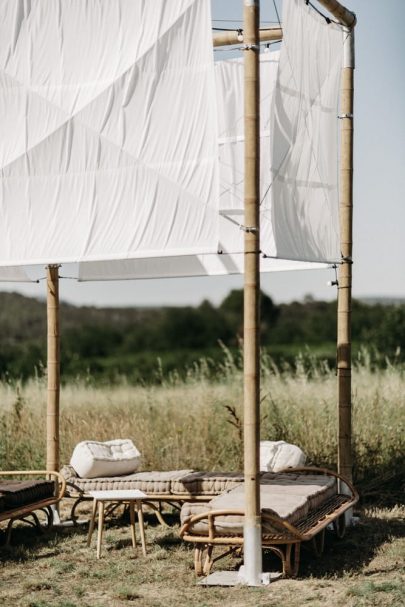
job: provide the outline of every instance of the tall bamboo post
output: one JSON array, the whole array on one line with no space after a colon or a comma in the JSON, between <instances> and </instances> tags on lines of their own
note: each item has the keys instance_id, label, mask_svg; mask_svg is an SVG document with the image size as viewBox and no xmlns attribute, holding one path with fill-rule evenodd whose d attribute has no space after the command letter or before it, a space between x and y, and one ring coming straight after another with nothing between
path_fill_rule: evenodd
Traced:
<instances>
[{"instance_id":1,"label":"tall bamboo post","mask_svg":"<svg viewBox=\"0 0 405 607\"><path fill-rule=\"evenodd\" d=\"M59 265L49 265L47 268L47 369L48 381L47 404L47 459L46 466L47 470L59 471L59 409L60 387L60 345L59 322Z\"/></svg>"},{"instance_id":2,"label":"tall bamboo post","mask_svg":"<svg viewBox=\"0 0 405 607\"><path fill-rule=\"evenodd\" d=\"M352 481L352 454L351 437L352 433L351 364L352 261L353 176L353 108L354 68L353 53L349 50L345 55L345 60L342 71L341 84L341 129L340 138L341 142L340 161L340 219L342 263L339 267L338 282L337 350L338 398L338 471L345 478ZM353 32L345 28L346 45L352 46Z\"/></svg>"},{"instance_id":3,"label":"tall bamboo post","mask_svg":"<svg viewBox=\"0 0 405 607\"><path fill-rule=\"evenodd\" d=\"M260 236L259 210L260 196L260 142L259 137L260 119L259 70L259 0L244 0L244 69L245 180L244 184L245 224L244 259L245 266L244 279L244 463L245 497L244 550L244 581L251 586L261 584L262 561L259 468L260 412L259 316L260 278L259 268Z\"/></svg>"},{"instance_id":4,"label":"tall bamboo post","mask_svg":"<svg viewBox=\"0 0 405 607\"><path fill-rule=\"evenodd\" d=\"M344 39L343 64L341 77L340 110L341 127L340 136L340 230L342 262L339 267L338 282L337 345L338 405L338 471L345 478L352 481L352 443L351 354L351 310L352 288L352 248L353 243L352 234L353 212L353 104L354 82L354 27L356 23L356 16L335 0L319 0L344 27L343 33Z\"/></svg>"}]
</instances>

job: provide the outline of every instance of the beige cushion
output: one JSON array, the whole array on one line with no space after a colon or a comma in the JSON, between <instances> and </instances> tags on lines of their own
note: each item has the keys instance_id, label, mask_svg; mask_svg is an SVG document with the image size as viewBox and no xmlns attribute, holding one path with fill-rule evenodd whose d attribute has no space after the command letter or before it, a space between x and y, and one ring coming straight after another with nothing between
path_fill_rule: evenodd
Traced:
<instances>
[{"instance_id":1,"label":"beige cushion","mask_svg":"<svg viewBox=\"0 0 405 607\"><path fill-rule=\"evenodd\" d=\"M287 443L284 441L260 441L260 471L272 471L276 472L289 467L296 467L303 466L306 460L306 456L302 450L295 445Z\"/></svg>"},{"instance_id":2,"label":"beige cushion","mask_svg":"<svg viewBox=\"0 0 405 607\"><path fill-rule=\"evenodd\" d=\"M185 494L189 495L214 496L233 488L245 480L241 472L193 472L185 475L172 483L171 490L173 494L181 495Z\"/></svg>"},{"instance_id":3,"label":"beige cushion","mask_svg":"<svg viewBox=\"0 0 405 607\"><path fill-rule=\"evenodd\" d=\"M80 477L87 478L108 477L129 474L137 470L140 464L140 454L130 439L118 439L104 442L92 441L83 441L75 446L70 463Z\"/></svg>"},{"instance_id":4,"label":"beige cushion","mask_svg":"<svg viewBox=\"0 0 405 607\"><path fill-rule=\"evenodd\" d=\"M168 498L173 492L171 489L173 484L180 480L182 477L187 476L193 472L192 470L162 471L155 471L139 472L132 474L113 477L85 478L78 477L71 466L64 466L61 471L68 484L67 491L72 493L72 489L80 493L86 494L90 491L99 490L131 490L135 489L143 491L149 495L158 494L167 494Z\"/></svg>"},{"instance_id":5,"label":"beige cushion","mask_svg":"<svg viewBox=\"0 0 405 607\"><path fill-rule=\"evenodd\" d=\"M274 514L283 520L295 524L312 510L318 507L331 496L336 494L336 483L335 478L322 475L276 474L269 472L267 478L261 478L260 493L262 513ZM181 520L184 524L191 516L214 510L239 510L243 512L245 508L244 485L240 485L235 488L221 495L214 498L206 505L185 504L181 511ZM243 534L243 514L222 516L215 519L215 529L218 534L227 536ZM191 532L204 535L208 533L207 520L202 520L193 525ZM271 525L263 521L263 534L273 531Z\"/></svg>"}]
</instances>

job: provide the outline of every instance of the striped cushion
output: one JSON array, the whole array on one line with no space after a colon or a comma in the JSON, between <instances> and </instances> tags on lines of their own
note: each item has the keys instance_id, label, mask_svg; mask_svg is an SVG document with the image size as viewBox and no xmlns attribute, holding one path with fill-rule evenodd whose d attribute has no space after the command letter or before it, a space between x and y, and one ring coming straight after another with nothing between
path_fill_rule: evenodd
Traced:
<instances>
[{"instance_id":1,"label":"striped cushion","mask_svg":"<svg viewBox=\"0 0 405 607\"><path fill-rule=\"evenodd\" d=\"M71 466L64 466L61 472L64 477L69 484L68 492L71 486L80 493L85 493L96 490L131 490L135 489L143 491L148 494L171 494L172 484L189 475L194 471L190 470L164 471L158 471L140 472L123 476L88 479L78 477Z\"/></svg>"},{"instance_id":2,"label":"striped cushion","mask_svg":"<svg viewBox=\"0 0 405 607\"><path fill-rule=\"evenodd\" d=\"M37 480L33 481L0 481L0 511L4 512L49 498L55 496L55 485L53 481Z\"/></svg>"},{"instance_id":3,"label":"striped cushion","mask_svg":"<svg viewBox=\"0 0 405 607\"><path fill-rule=\"evenodd\" d=\"M243 474L238 472L193 472L172 483L171 490L173 494L184 494L204 496L215 496L235 487L244 480Z\"/></svg>"}]
</instances>

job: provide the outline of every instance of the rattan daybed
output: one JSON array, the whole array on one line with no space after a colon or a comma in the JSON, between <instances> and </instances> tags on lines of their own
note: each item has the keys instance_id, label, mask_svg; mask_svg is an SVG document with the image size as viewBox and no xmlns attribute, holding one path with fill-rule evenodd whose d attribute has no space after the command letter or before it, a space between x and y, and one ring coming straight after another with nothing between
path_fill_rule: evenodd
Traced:
<instances>
[{"instance_id":1,"label":"rattan daybed","mask_svg":"<svg viewBox=\"0 0 405 607\"><path fill-rule=\"evenodd\" d=\"M140 490L146 493L150 498L149 505L155 510L160 522L164 522L154 504L165 502L179 508L185 502L207 502L216 496L239 485L244 479L243 474L239 472L205 472L190 470L160 471L144 471L122 476L94 478L80 478L71 465L66 465L60 470L66 482L65 497L75 499L71 511L72 521L76 520L76 509L81 502L91 499L89 492L96 490Z\"/></svg>"},{"instance_id":2,"label":"rattan daybed","mask_svg":"<svg viewBox=\"0 0 405 607\"><path fill-rule=\"evenodd\" d=\"M261 476L262 545L272 551L281 559L283 575L287 577L294 576L298 573L301 543L312 541L317 552L321 553L323 549L325 528L332 522L336 532L341 538L345 528L344 513L358 501L358 495L352 485L333 472L317 468L303 467L288 470L278 473L267 473ZM197 575L208 574L214 562L226 555L243 547L244 489L242 483L240 485L214 498L207 504L184 503L181 513L182 525L180 533L183 540L195 543L195 570ZM214 559L213 550L218 545L227 549Z\"/></svg>"},{"instance_id":3,"label":"rattan daybed","mask_svg":"<svg viewBox=\"0 0 405 607\"><path fill-rule=\"evenodd\" d=\"M57 472L41 471L0 471L0 476L47 476L48 480L16 480L12 479L6 481L0 480L0 522L8 521L6 529L6 545L10 541L12 525L18 519L26 521L42 529L37 515L35 511L44 511L47 517L47 526L50 527L53 521L53 512L51 507L59 502L63 497L65 490L65 479ZM26 517L32 517L32 522Z\"/></svg>"}]
</instances>

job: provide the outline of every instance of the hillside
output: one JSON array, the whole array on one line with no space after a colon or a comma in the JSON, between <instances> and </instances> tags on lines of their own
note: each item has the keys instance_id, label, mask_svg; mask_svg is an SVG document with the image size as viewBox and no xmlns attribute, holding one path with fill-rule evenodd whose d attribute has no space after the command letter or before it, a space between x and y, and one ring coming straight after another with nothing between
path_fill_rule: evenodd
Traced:
<instances>
[{"instance_id":1,"label":"hillside","mask_svg":"<svg viewBox=\"0 0 405 607\"><path fill-rule=\"evenodd\" d=\"M184 370L202 357L207 357L218 362L224 355L220 342L237 354L243 330L243 291L232 291L217 308L205 300L199 307L123 308L100 308L88 306L79 307L62 302L60 312L62 377L90 375L112 380L118 375L126 375L131 381L156 380L157 371ZM308 349L311 355L327 359L330 365L334 365L336 336L336 302L315 301L309 298L303 302L275 305L269 296L262 294L261 305L261 344L278 363L294 361L297 354ZM46 364L46 302L14 293L0 293L0 376L29 377ZM385 356L401 358L405 349L405 304L353 301L353 321L352 334L355 350L364 345L378 348Z\"/></svg>"}]
</instances>

